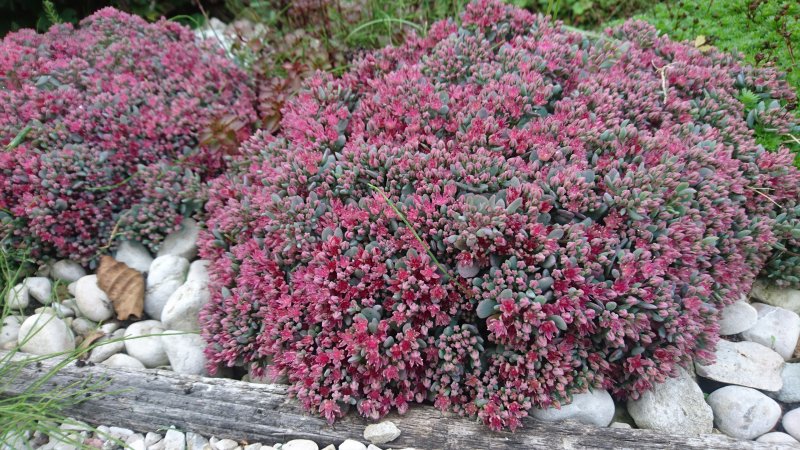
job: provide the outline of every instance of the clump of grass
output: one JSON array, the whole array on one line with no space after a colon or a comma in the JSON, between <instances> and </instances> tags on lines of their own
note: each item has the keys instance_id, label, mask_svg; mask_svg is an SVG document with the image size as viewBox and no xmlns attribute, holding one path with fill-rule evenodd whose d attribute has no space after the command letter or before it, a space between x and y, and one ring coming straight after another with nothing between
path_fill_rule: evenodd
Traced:
<instances>
[{"instance_id":1,"label":"clump of grass","mask_svg":"<svg viewBox=\"0 0 800 450\"><path fill-rule=\"evenodd\" d=\"M27 434L38 432L81 449L90 449L76 435L60 429L59 424L79 424L65 415L64 411L84 401L109 394L103 390L107 387L107 382L88 379L65 385L44 387L62 369L95 347L80 348L73 351L41 356L32 356L19 353L23 342L6 352L0 352L0 393L10 391L6 389L21 376L23 368L40 363L45 360L54 359L58 362L36 379L29 383L23 392L10 396L0 395L0 447L7 445L11 448L19 449L28 448ZM6 300L9 290L22 278L27 260L24 254L19 252L15 253L0 245L0 310L0 323L14 312L7 305ZM34 334L47 323L34 325ZM97 431L87 427L88 432Z\"/></svg>"}]
</instances>

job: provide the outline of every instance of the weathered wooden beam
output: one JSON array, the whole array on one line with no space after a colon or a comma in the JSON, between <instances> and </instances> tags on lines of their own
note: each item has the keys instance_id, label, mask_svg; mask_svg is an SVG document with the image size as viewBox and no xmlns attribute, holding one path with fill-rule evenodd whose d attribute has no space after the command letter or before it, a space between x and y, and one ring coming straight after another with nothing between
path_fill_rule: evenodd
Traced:
<instances>
[{"instance_id":1,"label":"weathered wooden beam","mask_svg":"<svg viewBox=\"0 0 800 450\"><path fill-rule=\"evenodd\" d=\"M227 379L180 375L170 371L111 368L103 366L76 366L71 363L45 384L44 390L83 381L93 382L108 381L103 391L115 393L101 399L89 399L63 413L96 425L103 424L120 426L140 431L151 431L171 426L205 435L270 444L296 439L310 439L324 445L340 442L348 438L361 439L364 427L369 423L354 414L349 414L332 426L319 417L307 414L287 393L286 386L256 384ZM417 406L402 416L393 414L388 417L403 431L399 439L381 447L395 449L407 447L430 450L501 449L711 449L769 449L775 446L748 441L737 441L721 435L685 436L665 435L648 430L600 428L573 423L543 423L527 419L523 428L514 432L492 432L481 423L450 414L446 414L427 406ZM0 397L20 394L57 363L53 359L23 366L18 376L11 380L0 380ZM13 358L16 363L21 359L18 354Z\"/></svg>"}]
</instances>

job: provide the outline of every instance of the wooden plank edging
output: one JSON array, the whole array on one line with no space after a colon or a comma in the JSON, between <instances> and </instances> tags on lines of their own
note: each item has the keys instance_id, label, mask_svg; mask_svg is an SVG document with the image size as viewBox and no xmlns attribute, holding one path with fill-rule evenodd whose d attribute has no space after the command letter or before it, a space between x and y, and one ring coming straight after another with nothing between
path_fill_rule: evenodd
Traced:
<instances>
[{"instance_id":1,"label":"wooden plank edging","mask_svg":"<svg viewBox=\"0 0 800 450\"><path fill-rule=\"evenodd\" d=\"M99 365L77 367L74 363L65 367L45 385L44 390L86 381L109 381L103 391L116 393L101 399L90 399L62 413L95 425L106 424L142 431L152 431L173 426L180 430L223 438L244 439L269 445L294 439L310 439L324 446L331 443L338 444L348 438L363 440L363 429L369 423L352 412L330 427L324 419L307 414L300 405L288 396L286 386L250 383L229 379L181 375L171 371L112 368ZM545 423L526 418L523 428L514 432L492 432L480 422L439 411L429 406L414 406L404 415L391 414L383 420L392 420L403 432L398 439L381 447L385 449L412 447L425 450L508 449L720 449L762 450L793 447L736 440L720 435L682 436L661 434L650 430L602 428L575 423ZM24 365L15 379L0 381L0 397L12 396L22 392L56 364L56 360L50 359L37 363ZM12 358L15 363L24 359L21 353ZM0 351L0 362L7 354Z\"/></svg>"}]
</instances>

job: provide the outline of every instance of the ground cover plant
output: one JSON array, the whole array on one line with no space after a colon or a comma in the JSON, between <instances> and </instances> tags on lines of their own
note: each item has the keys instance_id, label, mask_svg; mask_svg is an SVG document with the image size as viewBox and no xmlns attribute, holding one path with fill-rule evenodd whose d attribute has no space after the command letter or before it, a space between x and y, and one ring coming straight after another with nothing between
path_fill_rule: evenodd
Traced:
<instances>
[{"instance_id":1,"label":"ground cover plant","mask_svg":"<svg viewBox=\"0 0 800 450\"><path fill-rule=\"evenodd\" d=\"M142 19L108 8L82 21L78 29L69 24L56 25L43 35L28 29L5 36L0 59L0 198L0 237L11 240L13 247L29 249L32 259L54 256L91 264L100 250L108 246L112 237L135 238L153 249L164 235L178 226L182 217L196 214L202 204L204 180L224 168L223 154L235 151L239 141L250 135L250 125L255 121L254 98L245 75L210 42L198 42L188 28L163 20L151 25Z\"/></svg>"},{"instance_id":2,"label":"ground cover plant","mask_svg":"<svg viewBox=\"0 0 800 450\"><path fill-rule=\"evenodd\" d=\"M797 91L800 87L800 72L797 68L800 63L800 2L785 0L683 0L679 2L661 2L638 17L651 23L675 40L689 40L704 49L711 45L725 51L742 53L745 61L758 67L773 66L786 72L786 80ZM759 92L743 91L740 98L750 116L748 121L755 123L757 141L772 150L784 144L798 154L794 163L800 168L800 129L781 132L759 123L759 115L765 107L769 109L769 99L762 98ZM785 105L797 115L796 102Z\"/></svg>"},{"instance_id":3,"label":"ground cover plant","mask_svg":"<svg viewBox=\"0 0 800 450\"><path fill-rule=\"evenodd\" d=\"M786 284L798 283L798 174L786 149L770 153L756 143L740 98L746 90L770 100L763 119L782 131L796 125L783 106L794 102L794 93L775 70L749 67L733 56L671 41L643 22L629 22L597 41L500 2L481 0L469 5L459 24L452 20L435 23L427 36L365 56L340 77L317 74L285 108L278 136L259 132L241 148L239 161L212 186L201 256L210 260L213 300L201 315L211 367L245 365L257 376L270 369L287 375L294 393L307 408L333 421L351 408L371 419L428 399L441 409L479 417L494 429L518 427L530 408L564 405L574 393L604 387L620 398L636 397L694 359L709 361L716 341L719 309L741 297L772 257L763 274Z\"/></svg>"}]
</instances>

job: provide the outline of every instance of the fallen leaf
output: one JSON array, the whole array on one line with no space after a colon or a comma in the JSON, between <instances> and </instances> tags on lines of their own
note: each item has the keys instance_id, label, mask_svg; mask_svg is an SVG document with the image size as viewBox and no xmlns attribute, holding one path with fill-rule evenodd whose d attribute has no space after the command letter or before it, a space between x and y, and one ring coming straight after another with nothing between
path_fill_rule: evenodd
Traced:
<instances>
[{"instance_id":1,"label":"fallen leaf","mask_svg":"<svg viewBox=\"0 0 800 450\"><path fill-rule=\"evenodd\" d=\"M109 256L105 255L101 257L97 273L97 284L109 297L119 320L128 320L130 316L134 316L138 319L142 318L143 314L145 285L145 281L142 273Z\"/></svg>"},{"instance_id":2,"label":"fallen leaf","mask_svg":"<svg viewBox=\"0 0 800 450\"><path fill-rule=\"evenodd\" d=\"M78 348L79 350L83 350L88 348L94 343L100 339L105 336L105 333L99 330L97 330L92 332L85 336ZM84 360L88 358L91 352L85 352L78 358Z\"/></svg>"}]
</instances>

